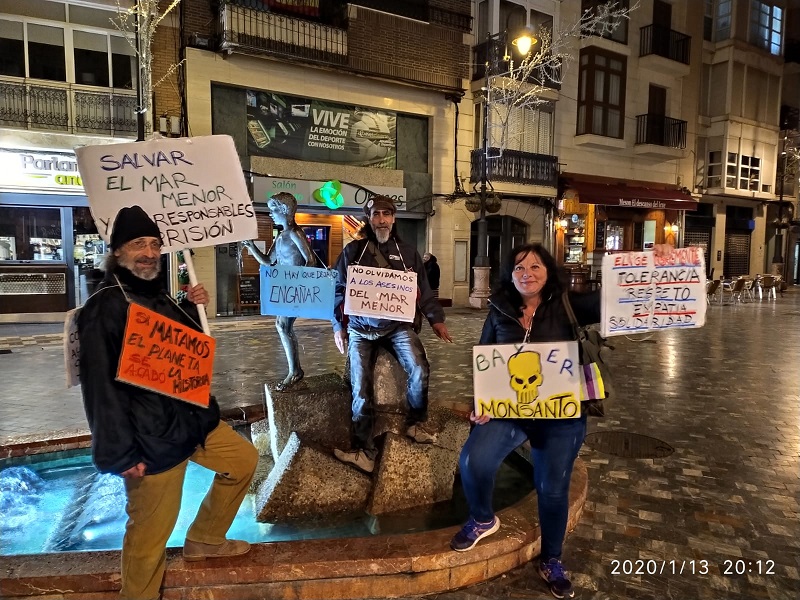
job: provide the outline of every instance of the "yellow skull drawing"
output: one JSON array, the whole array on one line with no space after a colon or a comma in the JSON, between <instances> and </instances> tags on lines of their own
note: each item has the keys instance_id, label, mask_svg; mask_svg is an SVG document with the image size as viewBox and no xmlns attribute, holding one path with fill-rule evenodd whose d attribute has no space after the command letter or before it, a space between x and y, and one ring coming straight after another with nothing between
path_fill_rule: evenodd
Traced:
<instances>
[{"instance_id":1,"label":"yellow skull drawing","mask_svg":"<svg viewBox=\"0 0 800 600\"><path fill-rule=\"evenodd\" d=\"M511 377L510 382L511 388L517 392L517 404L529 404L533 402L537 399L539 391L539 387L542 383L541 362L539 353L530 351L518 353L509 358L507 366Z\"/></svg>"}]
</instances>

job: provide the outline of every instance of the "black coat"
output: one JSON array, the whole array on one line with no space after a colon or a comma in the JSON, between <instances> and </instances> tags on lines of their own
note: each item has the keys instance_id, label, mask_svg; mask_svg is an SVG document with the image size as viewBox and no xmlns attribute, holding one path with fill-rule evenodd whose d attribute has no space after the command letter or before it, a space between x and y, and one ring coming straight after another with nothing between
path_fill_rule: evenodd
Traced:
<instances>
[{"instance_id":1,"label":"black coat","mask_svg":"<svg viewBox=\"0 0 800 600\"><path fill-rule=\"evenodd\" d=\"M78 315L78 332L80 343L80 378L86 415L92 434L93 461L101 472L119 474L142 461L146 466L146 474L154 474L168 470L188 458L219 423L220 410L213 396L207 409L115 380L123 339L129 304L112 274L108 274L96 294L90 297ZM179 309L163 289L160 280L150 282L139 279L125 268L117 267L114 271L132 301L177 321L190 328L200 331L198 314L194 304L184 300Z\"/></svg>"},{"instance_id":2,"label":"black coat","mask_svg":"<svg viewBox=\"0 0 800 600\"><path fill-rule=\"evenodd\" d=\"M521 324L516 310L512 306L504 293L495 293L489 298L490 309L482 330L480 345L513 343L524 341L525 329ZM535 312L529 342L567 341L576 339L562 300L562 296L557 295L542 302ZM596 292L581 294L570 292L568 297L580 326L600 322L600 293Z\"/></svg>"},{"instance_id":3,"label":"black coat","mask_svg":"<svg viewBox=\"0 0 800 600\"><path fill-rule=\"evenodd\" d=\"M426 273L430 287L434 290L438 290L440 283L440 268L435 256L431 256L428 261L424 263Z\"/></svg>"},{"instance_id":4,"label":"black coat","mask_svg":"<svg viewBox=\"0 0 800 600\"><path fill-rule=\"evenodd\" d=\"M417 309L423 313L431 325L445 322L444 310L434 295L428 282L422 258L414 247L393 237L385 244L373 243L377 250L382 253L392 269L402 271L406 269L414 271L417 275ZM369 239L362 239L351 242L345 246L335 265L338 275L335 291L333 328L335 332L341 330L345 321L344 307L347 282L347 268L351 265L378 267L378 262L366 247ZM369 333L378 336L383 335L397 327L400 322L387 319L381 319L372 317L348 316L348 328L363 333ZM400 253L398 258L398 248Z\"/></svg>"}]
</instances>

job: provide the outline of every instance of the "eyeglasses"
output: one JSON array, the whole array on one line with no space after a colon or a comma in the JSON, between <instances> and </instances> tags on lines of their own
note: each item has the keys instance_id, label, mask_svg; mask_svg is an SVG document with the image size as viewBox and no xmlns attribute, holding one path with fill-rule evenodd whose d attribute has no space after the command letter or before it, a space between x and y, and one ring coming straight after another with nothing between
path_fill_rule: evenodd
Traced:
<instances>
[{"instance_id":1,"label":"eyeglasses","mask_svg":"<svg viewBox=\"0 0 800 600\"><path fill-rule=\"evenodd\" d=\"M133 240L128 243L129 247L133 249L138 251L142 251L148 248L156 252L160 252L163 245L161 241L155 240L151 241L147 241L146 239L141 238L139 239Z\"/></svg>"}]
</instances>

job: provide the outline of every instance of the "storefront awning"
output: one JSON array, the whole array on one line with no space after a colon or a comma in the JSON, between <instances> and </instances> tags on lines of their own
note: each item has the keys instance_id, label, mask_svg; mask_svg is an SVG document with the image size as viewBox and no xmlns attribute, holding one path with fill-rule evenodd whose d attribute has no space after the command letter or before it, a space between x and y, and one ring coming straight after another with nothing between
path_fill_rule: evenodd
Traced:
<instances>
[{"instance_id":1,"label":"storefront awning","mask_svg":"<svg viewBox=\"0 0 800 600\"><path fill-rule=\"evenodd\" d=\"M631 186L616 184L609 184L579 181L569 181L567 188L567 196L571 191L581 203L649 209L696 210L697 204L691 195L680 190L671 190L650 188L641 186Z\"/></svg>"}]
</instances>

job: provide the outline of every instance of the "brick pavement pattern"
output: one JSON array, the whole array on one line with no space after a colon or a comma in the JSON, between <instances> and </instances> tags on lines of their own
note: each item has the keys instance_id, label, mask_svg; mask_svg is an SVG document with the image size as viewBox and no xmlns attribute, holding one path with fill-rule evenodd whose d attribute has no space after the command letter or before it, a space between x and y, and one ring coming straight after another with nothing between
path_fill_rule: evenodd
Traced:
<instances>
[{"instance_id":1,"label":"brick pavement pattern","mask_svg":"<svg viewBox=\"0 0 800 600\"><path fill-rule=\"evenodd\" d=\"M613 339L616 350L610 355L618 396L608 407L606 419L590 419L590 431L627 431L659 438L675 448L673 455L656 459L631 459L602 454L586 446L580 451L589 468L589 497L581 523L566 539L564 561L571 572L578 599L797 599L800 595L800 395L795 362L800 353L800 293L793 291L775 301L709 307L707 326L701 329ZM24 434L43 436L56 429L77 430L85 427L79 390L64 391L60 336L44 327L31 334L21 325L12 333L0 326L0 353L0 438ZM212 332L218 339L214 388L224 408L260 403L264 381L283 377L286 362L270 318L213 322ZM456 344L444 345L427 329L423 336L432 367L431 400L464 409L471 398L471 344L477 341L484 314L467 310L447 309L448 325ZM497 579L459 591L429 596L438 600L540 599L551 598L531 563ZM335 349L328 324L299 320L296 327L307 376L343 369L343 358ZM755 561L760 561L770 574L758 574ZM744 563L746 573L735 574Z\"/></svg>"}]
</instances>

